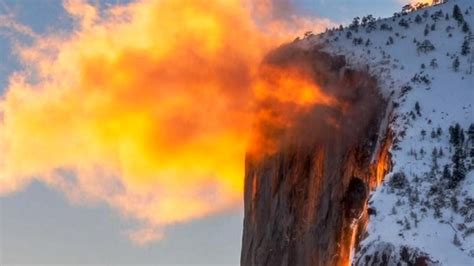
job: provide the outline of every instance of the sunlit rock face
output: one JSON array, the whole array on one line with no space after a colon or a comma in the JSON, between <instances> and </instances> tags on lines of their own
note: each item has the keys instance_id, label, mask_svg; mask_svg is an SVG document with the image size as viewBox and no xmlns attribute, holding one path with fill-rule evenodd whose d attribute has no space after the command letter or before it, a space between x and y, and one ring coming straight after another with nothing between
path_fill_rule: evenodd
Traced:
<instances>
[{"instance_id":1,"label":"sunlit rock face","mask_svg":"<svg viewBox=\"0 0 474 266\"><path fill-rule=\"evenodd\" d=\"M377 82L366 72L347 69L344 58L330 56L316 48L304 49L295 43L280 48L268 56L265 64L286 65L296 64L310 70L313 74L314 81L327 94L337 99L338 104L327 106L315 105L300 112L292 118L294 123L278 130L267 130L264 136L276 143L276 149L263 155L248 154L246 160L245 193L245 214L241 265L348 265L353 248L364 231L367 218L366 204L369 191L379 184L383 175L387 172L390 166L390 155L388 151L390 140L389 134L379 130L386 112L386 104L378 92Z\"/></svg>"}]
</instances>

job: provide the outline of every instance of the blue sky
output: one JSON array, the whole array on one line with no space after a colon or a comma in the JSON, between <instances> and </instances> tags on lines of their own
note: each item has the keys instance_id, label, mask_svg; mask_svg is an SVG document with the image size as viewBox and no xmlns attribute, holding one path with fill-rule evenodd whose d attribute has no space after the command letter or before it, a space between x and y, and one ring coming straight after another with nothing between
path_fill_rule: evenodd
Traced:
<instances>
[{"instance_id":1,"label":"blue sky","mask_svg":"<svg viewBox=\"0 0 474 266\"><path fill-rule=\"evenodd\" d=\"M29 264L36 263L50 264L87 263L114 264L161 263L166 264L173 263L186 264L193 263L212 264L238 264L239 260L243 217L242 211L237 211L170 227L166 232L166 239L146 247L138 247L129 242L124 232L134 222L124 219L104 205L84 206L73 205L66 200L64 195L40 183L33 183L23 190L14 194L0 197L0 264L13 263ZM296 11L302 14L328 18L338 23L348 23L353 17L372 14L376 17L388 16L399 9L400 5L396 0L295 0ZM41 34L53 30L68 30L73 23L66 15L59 0L0 0L0 15L14 13L16 19ZM10 49L10 42L0 28L0 94L4 92L9 74L20 67ZM101 5L118 2L115 0L100 0Z\"/></svg>"},{"instance_id":2,"label":"blue sky","mask_svg":"<svg viewBox=\"0 0 474 266\"><path fill-rule=\"evenodd\" d=\"M330 18L331 20L342 23L347 23L351 21L353 17L359 16L363 16L368 14L372 14L376 17L385 17L392 14L399 9L400 5L398 1L394 0L297 0L295 2L298 8L301 12L317 16Z\"/></svg>"}]
</instances>

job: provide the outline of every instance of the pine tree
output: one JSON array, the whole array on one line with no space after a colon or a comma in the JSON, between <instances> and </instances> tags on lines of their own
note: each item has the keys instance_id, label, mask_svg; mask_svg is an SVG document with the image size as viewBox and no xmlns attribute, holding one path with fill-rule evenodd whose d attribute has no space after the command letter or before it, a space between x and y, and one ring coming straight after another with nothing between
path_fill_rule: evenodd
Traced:
<instances>
[{"instance_id":1,"label":"pine tree","mask_svg":"<svg viewBox=\"0 0 474 266\"><path fill-rule=\"evenodd\" d=\"M450 180L451 178L451 173L448 165L446 164L443 169L442 178L446 180Z\"/></svg>"},{"instance_id":2,"label":"pine tree","mask_svg":"<svg viewBox=\"0 0 474 266\"><path fill-rule=\"evenodd\" d=\"M464 130L457 123L454 127L450 127L450 142L454 147L455 151L452 157L453 169L450 181L448 185L449 188L455 188L461 180L465 178L467 172L466 167L464 163L466 156L463 148L464 136Z\"/></svg>"},{"instance_id":3,"label":"pine tree","mask_svg":"<svg viewBox=\"0 0 474 266\"><path fill-rule=\"evenodd\" d=\"M462 27L462 31L465 33L469 33L470 32L470 28L468 24L466 23L468 22L464 22Z\"/></svg>"},{"instance_id":4,"label":"pine tree","mask_svg":"<svg viewBox=\"0 0 474 266\"><path fill-rule=\"evenodd\" d=\"M398 213L394 205L391 210L391 215L396 215Z\"/></svg>"},{"instance_id":5,"label":"pine tree","mask_svg":"<svg viewBox=\"0 0 474 266\"><path fill-rule=\"evenodd\" d=\"M426 24L424 32L424 35L427 36L428 35L430 30L429 31L429 27L428 24Z\"/></svg>"},{"instance_id":6,"label":"pine tree","mask_svg":"<svg viewBox=\"0 0 474 266\"><path fill-rule=\"evenodd\" d=\"M351 39L352 35L352 32L349 30L346 34L346 38L349 39Z\"/></svg>"},{"instance_id":7,"label":"pine tree","mask_svg":"<svg viewBox=\"0 0 474 266\"><path fill-rule=\"evenodd\" d=\"M380 29L384 31L389 31L393 29L386 24L384 22L380 27Z\"/></svg>"},{"instance_id":8,"label":"pine tree","mask_svg":"<svg viewBox=\"0 0 474 266\"><path fill-rule=\"evenodd\" d=\"M429 16L429 14L427 10L425 10L423 14L424 19L425 18L428 18Z\"/></svg>"},{"instance_id":9,"label":"pine tree","mask_svg":"<svg viewBox=\"0 0 474 266\"><path fill-rule=\"evenodd\" d=\"M438 160L438 152L436 147L435 147L432 152L432 167L431 171L432 171L434 177L436 171L439 169Z\"/></svg>"},{"instance_id":10,"label":"pine tree","mask_svg":"<svg viewBox=\"0 0 474 266\"><path fill-rule=\"evenodd\" d=\"M387 43L387 45L393 44L394 42L393 37L391 36L389 36Z\"/></svg>"},{"instance_id":11,"label":"pine tree","mask_svg":"<svg viewBox=\"0 0 474 266\"><path fill-rule=\"evenodd\" d=\"M363 18L362 16L361 25L362 27L366 27L368 20L368 16L364 16Z\"/></svg>"},{"instance_id":12,"label":"pine tree","mask_svg":"<svg viewBox=\"0 0 474 266\"><path fill-rule=\"evenodd\" d=\"M365 31L370 32L376 29L376 20L374 18L370 18L372 19L368 22L367 29L367 30Z\"/></svg>"},{"instance_id":13,"label":"pine tree","mask_svg":"<svg viewBox=\"0 0 474 266\"><path fill-rule=\"evenodd\" d=\"M466 38L463 43L462 45L461 54L464 56L468 55L470 52L470 44L468 39Z\"/></svg>"},{"instance_id":14,"label":"pine tree","mask_svg":"<svg viewBox=\"0 0 474 266\"><path fill-rule=\"evenodd\" d=\"M422 52L426 53L435 50L435 48L433 44L428 40L424 40L422 43L418 44L417 45L417 50L418 52Z\"/></svg>"},{"instance_id":15,"label":"pine tree","mask_svg":"<svg viewBox=\"0 0 474 266\"><path fill-rule=\"evenodd\" d=\"M459 70L460 62L458 57L456 57L453 62L452 66L455 72L457 72Z\"/></svg>"},{"instance_id":16,"label":"pine tree","mask_svg":"<svg viewBox=\"0 0 474 266\"><path fill-rule=\"evenodd\" d=\"M415 104L415 110L418 116L421 116L421 108L419 103L418 100Z\"/></svg>"},{"instance_id":17,"label":"pine tree","mask_svg":"<svg viewBox=\"0 0 474 266\"><path fill-rule=\"evenodd\" d=\"M453 126L450 126L449 130L450 136L450 143L455 147L462 145L462 139L465 137L461 136L464 134L459 123L457 123Z\"/></svg>"},{"instance_id":18,"label":"pine tree","mask_svg":"<svg viewBox=\"0 0 474 266\"><path fill-rule=\"evenodd\" d=\"M440 10L436 12L431 16L434 21L436 22L440 19L444 17L443 11L441 10Z\"/></svg>"},{"instance_id":19,"label":"pine tree","mask_svg":"<svg viewBox=\"0 0 474 266\"><path fill-rule=\"evenodd\" d=\"M453 243L455 246L460 247L462 244L460 240L459 239L458 235L456 234L455 234L453 239Z\"/></svg>"},{"instance_id":20,"label":"pine tree","mask_svg":"<svg viewBox=\"0 0 474 266\"><path fill-rule=\"evenodd\" d=\"M423 21L422 17L418 14L415 19L415 21L418 25L419 24Z\"/></svg>"},{"instance_id":21,"label":"pine tree","mask_svg":"<svg viewBox=\"0 0 474 266\"><path fill-rule=\"evenodd\" d=\"M456 212L458 211L459 203L458 199L457 199L456 195L453 195L450 199L451 205L454 211Z\"/></svg>"},{"instance_id":22,"label":"pine tree","mask_svg":"<svg viewBox=\"0 0 474 266\"><path fill-rule=\"evenodd\" d=\"M411 226L407 218L405 216L404 223L404 229L406 230L410 230L411 228Z\"/></svg>"},{"instance_id":23,"label":"pine tree","mask_svg":"<svg viewBox=\"0 0 474 266\"><path fill-rule=\"evenodd\" d=\"M405 19L401 19L399 22L399 25L407 29L409 28L409 24L408 23Z\"/></svg>"},{"instance_id":24,"label":"pine tree","mask_svg":"<svg viewBox=\"0 0 474 266\"><path fill-rule=\"evenodd\" d=\"M464 163L465 157L465 155L462 146L458 146L455 148L455 152L452 158L453 166L453 170L450 184L449 188L455 188L459 182L465 179L466 173L466 168Z\"/></svg>"},{"instance_id":25,"label":"pine tree","mask_svg":"<svg viewBox=\"0 0 474 266\"><path fill-rule=\"evenodd\" d=\"M359 24L360 20L360 18L359 17L355 17L353 20L352 24L348 27L352 30L356 32L358 32L358 30L360 23Z\"/></svg>"},{"instance_id":26,"label":"pine tree","mask_svg":"<svg viewBox=\"0 0 474 266\"><path fill-rule=\"evenodd\" d=\"M474 140L474 123L472 123L469 127L467 132L467 136L468 140ZM468 145L468 152L470 157L474 159L474 146L471 146L473 145L472 142L470 147ZM474 166L474 161L473 163L473 168Z\"/></svg>"},{"instance_id":27,"label":"pine tree","mask_svg":"<svg viewBox=\"0 0 474 266\"><path fill-rule=\"evenodd\" d=\"M437 60L435 58L431 60L430 65L433 69L437 68L438 66Z\"/></svg>"},{"instance_id":28,"label":"pine tree","mask_svg":"<svg viewBox=\"0 0 474 266\"><path fill-rule=\"evenodd\" d=\"M453 13L452 15L455 20L459 22L457 23L460 25L464 22L464 18L461 10L457 4L456 4L453 9Z\"/></svg>"}]
</instances>

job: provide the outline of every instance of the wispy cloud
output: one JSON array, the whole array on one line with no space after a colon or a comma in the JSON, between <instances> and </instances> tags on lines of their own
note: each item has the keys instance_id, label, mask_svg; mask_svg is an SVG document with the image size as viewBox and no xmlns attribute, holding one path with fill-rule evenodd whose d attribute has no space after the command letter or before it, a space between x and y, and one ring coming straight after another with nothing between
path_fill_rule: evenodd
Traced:
<instances>
[{"instance_id":1,"label":"wispy cloud","mask_svg":"<svg viewBox=\"0 0 474 266\"><path fill-rule=\"evenodd\" d=\"M38 36L37 35L31 28L16 21L15 17L12 15L9 14L5 15L0 15L0 29L6 30L10 32L12 34L19 34L28 37L33 38L37 38Z\"/></svg>"}]
</instances>

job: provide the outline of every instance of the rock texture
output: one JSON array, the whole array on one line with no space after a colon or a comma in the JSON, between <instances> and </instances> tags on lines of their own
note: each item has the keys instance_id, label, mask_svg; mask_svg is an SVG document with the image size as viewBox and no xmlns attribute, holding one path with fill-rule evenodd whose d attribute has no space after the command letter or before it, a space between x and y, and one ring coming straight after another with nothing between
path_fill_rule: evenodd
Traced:
<instances>
[{"instance_id":1,"label":"rock texture","mask_svg":"<svg viewBox=\"0 0 474 266\"><path fill-rule=\"evenodd\" d=\"M440 265L439 262L432 260L429 255L417 249L406 247L408 246L397 247L392 244L384 242L373 242L358 251L358 256L353 263L354 265L363 266L383 265L392 266L400 265L423 266Z\"/></svg>"},{"instance_id":2,"label":"rock texture","mask_svg":"<svg viewBox=\"0 0 474 266\"><path fill-rule=\"evenodd\" d=\"M344 57L334 58L316 48L308 50L293 44L281 48L270 55L266 63L271 64L290 64L294 61L303 62L302 66L311 68L314 73L315 80L325 91L344 101L344 110L317 106L301 114L296 120L304 121L284 130L288 133L267 137L284 139L275 153L259 157L248 155L246 161L245 194L245 213L241 265L339 265L348 264L353 247L364 230L367 219L366 203L369 191L378 185L390 166L390 156L388 149L390 142L390 134L380 134L379 128L386 113L386 104L379 95L376 81L365 72L346 69ZM336 125L328 121L337 121ZM313 127L307 125L318 125Z\"/></svg>"}]
</instances>

